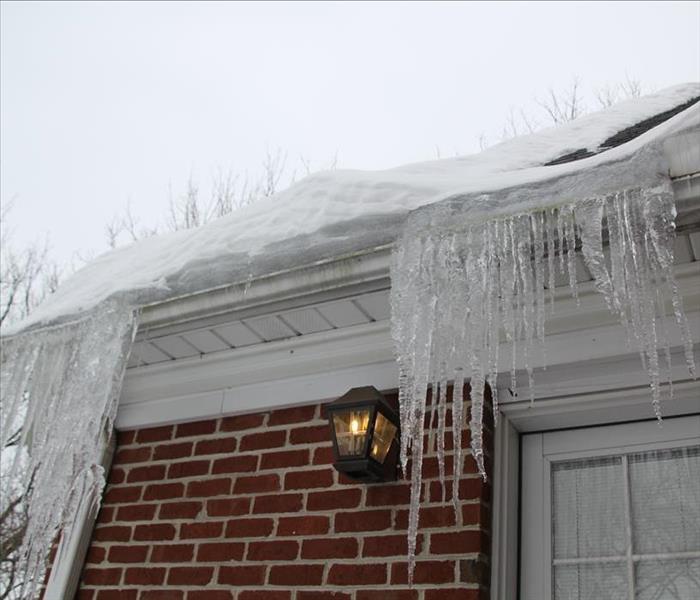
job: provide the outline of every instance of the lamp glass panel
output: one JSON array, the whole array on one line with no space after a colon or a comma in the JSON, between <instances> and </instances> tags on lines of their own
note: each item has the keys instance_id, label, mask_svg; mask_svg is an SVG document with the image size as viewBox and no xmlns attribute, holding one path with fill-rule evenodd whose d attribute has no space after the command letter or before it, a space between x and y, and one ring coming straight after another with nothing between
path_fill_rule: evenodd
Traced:
<instances>
[{"instance_id":1,"label":"lamp glass panel","mask_svg":"<svg viewBox=\"0 0 700 600\"><path fill-rule=\"evenodd\" d=\"M398 428L381 413L378 413L377 415L371 449L370 450L370 456L378 462L383 463L388 453Z\"/></svg>"},{"instance_id":2,"label":"lamp glass panel","mask_svg":"<svg viewBox=\"0 0 700 600\"><path fill-rule=\"evenodd\" d=\"M333 419L334 427L338 449L339 457L355 456L364 454L365 443L371 412L369 408L365 409L343 410L333 413Z\"/></svg>"}]
</instances>

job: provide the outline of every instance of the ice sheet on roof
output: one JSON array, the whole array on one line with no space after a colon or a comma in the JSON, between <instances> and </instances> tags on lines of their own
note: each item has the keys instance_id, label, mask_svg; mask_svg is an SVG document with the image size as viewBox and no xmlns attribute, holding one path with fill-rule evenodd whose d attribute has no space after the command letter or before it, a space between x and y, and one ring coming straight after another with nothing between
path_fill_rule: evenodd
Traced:
<instances>
[{"instance_id":1,"label":"ice sheet on roof","mask_svg":"<svg viewBox=\"0 0 700 600\"><path fill-rule=\"evenodd\" d=\"M608 138L657 114L680 106L700 95L700 83L676 85L658 93L625 102L567 124L507 141L472 156L413 164L383 171L358 171L344 170L314 174L279 194L195 230L182 231L148 239L133 245L105 254L65 281L59 290L14 331L66 319L92 307L107 298L121 297L130 304L137 306L200 291L265 274L393 242L406 215L417 208L452 198L469 204L477 215L526 210L546 196L586 194L592 186L625 187L640 175L630 157L650 147L659 150L654 142L680 129L698 125L698 109L696 105L632 141L583 160L548 166L544 165L582 149L595 153ZM645 160L637 163L648 175L649 167L663 169L663 161L650 150ZM608 170L606 178L588 176L595 168ZM615 166L622 160L627 161L624 170Z\"/></svg>"}]
</instances>

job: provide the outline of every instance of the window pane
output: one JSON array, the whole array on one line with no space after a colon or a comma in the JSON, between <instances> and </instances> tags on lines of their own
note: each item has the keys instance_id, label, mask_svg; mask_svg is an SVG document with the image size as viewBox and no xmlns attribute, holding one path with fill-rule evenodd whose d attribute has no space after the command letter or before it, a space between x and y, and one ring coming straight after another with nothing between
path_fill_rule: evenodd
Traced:
<instances>
[{"instance_id":1,"label":"window pane","mask_svg":"<svg viewBox=\"0 0 700 600\"><path fill-rule=\"evenodd\" d=\"M629 455L629 466L633 535L633 553L641 554L700 551L700 446L652 451Z\"/></svg>"},{"instance_id":2,"label":"window pane","mask_svg":"<svg viewBox=\"0 0 700 600\"><path fill-rule=\"evenodd\" d=\"M700 598L700 559L649 561L645 560L638 563L635 569L635 600L684 600Z\"/></svg>"},{"instance_id":3,"label":"window pane","mask_svg":"<svg viewBox=\"0 0 700 600\"><path fill-rule=\"evenodd\" d=\"M625 520L624 479L621 457L606 457L601 458L561 462L552 464L552 508L553 558L580 558L624 555L626 551Z\"/></svg>"},{"instance_id":4,"label":"window pane","mask_svg":"<svg viewBox=\"0 0 700 600\"><path fill-rule=\"evenodd\" d=\"M609 564L562 565L554 567L554 596L556 600L619 600L628 598L626 567L624 562Z\"/></svg>"}]
</instances>

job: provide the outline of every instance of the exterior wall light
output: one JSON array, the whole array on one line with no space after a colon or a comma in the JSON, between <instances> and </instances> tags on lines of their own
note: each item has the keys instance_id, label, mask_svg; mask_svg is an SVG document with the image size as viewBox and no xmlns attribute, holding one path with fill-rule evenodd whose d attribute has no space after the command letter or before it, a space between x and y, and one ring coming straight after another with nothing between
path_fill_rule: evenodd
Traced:
<instances>
[{"instance_id":1,"label":"exterior wall light","mask_svg":"<svg viewBox=\"0 0 700 600\"><path fill-rule=\"evenodd\" d=\"M367 386L352 389L326 407L333 443L335 460L334 467L340 472L356 480L369 483L373 482L392 481L396 479L398 452L399 418L396 412L387 402L381 393L373 387Z\"/></svg>"}]
</instances>

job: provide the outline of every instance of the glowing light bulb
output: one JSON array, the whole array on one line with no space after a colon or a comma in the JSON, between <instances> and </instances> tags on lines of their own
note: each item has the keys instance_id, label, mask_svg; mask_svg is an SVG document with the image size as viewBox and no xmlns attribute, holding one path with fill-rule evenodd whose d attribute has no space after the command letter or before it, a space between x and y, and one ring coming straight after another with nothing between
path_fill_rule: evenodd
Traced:
<instances>
[{"instance_id":1,"label":"glowing light bulb","mask_svg":"<svg viewBox=\"0 0 700 600\"><path fill-rule=\"evenodd\" d=\"M353 434L357 434L359 430L359 422L355 419L353 419L350 424L351 431Z\"/></svg>"}]
</instances>

